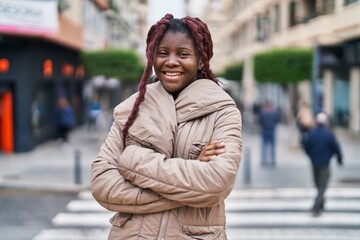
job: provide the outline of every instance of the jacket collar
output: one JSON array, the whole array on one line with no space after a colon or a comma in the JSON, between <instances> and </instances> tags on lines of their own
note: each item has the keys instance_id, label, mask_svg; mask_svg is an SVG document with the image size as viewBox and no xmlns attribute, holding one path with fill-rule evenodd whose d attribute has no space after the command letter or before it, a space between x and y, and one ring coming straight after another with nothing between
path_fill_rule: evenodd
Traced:
<instances>
[{"instance_id":1,"label":"jacket collar","mask_svg":"<svg viewBox=\"0 0 360 240\"><path fill-rule=\"evenodd\" d=\"M235 105L234 101L231 98L223 89L214 82L210 80L206 79L200 79L195 81L185 88L179 95L175 102L176 108L177 119L178 123L188 121L200 117L207 115L222 108L227 105Z\"/></svg>"},{"instance_id":2,"label":"jacket collar","mask_svg":"<svg viewBox=\"0 0 360 240\"><path fill-rule=\"evenodd\" d=\"M129 130L129 136L137 142L145 146L153 148L163 153L169 158L172 154L176 132L178 124L187 121L207 115L220 109L227 105L235 105L232 99L224 90L211 80L205 79L199 79L187 86L179 95L175 102L173 98L163 87L159 81L148 85L144 102L141 103L138 115L134 123ZM135 93L130 97L115 108L114 115L115 120L120 124L121 128L125 125L138 93Z\"/></svg>"}]
</instances>

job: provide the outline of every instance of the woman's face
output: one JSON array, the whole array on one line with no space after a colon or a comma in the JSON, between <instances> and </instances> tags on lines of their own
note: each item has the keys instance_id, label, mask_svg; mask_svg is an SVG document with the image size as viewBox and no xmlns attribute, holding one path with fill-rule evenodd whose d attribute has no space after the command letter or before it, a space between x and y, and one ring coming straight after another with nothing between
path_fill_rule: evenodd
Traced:
<instances>
[{"instance_id":1,"label":"woman's face","mask_svg":"<svg viewBox=\"0 0 360 240\"><path fill-rule=\"evenodd\" d=\"M159 44L154 57L154 67L155 73L166 90L171 93L177 92L182 90L196 79L198 70L203 67L203 63L199 58L192 39L185 34L186 33L167 31L164 35Z\"/></svg>"}]
</instances>

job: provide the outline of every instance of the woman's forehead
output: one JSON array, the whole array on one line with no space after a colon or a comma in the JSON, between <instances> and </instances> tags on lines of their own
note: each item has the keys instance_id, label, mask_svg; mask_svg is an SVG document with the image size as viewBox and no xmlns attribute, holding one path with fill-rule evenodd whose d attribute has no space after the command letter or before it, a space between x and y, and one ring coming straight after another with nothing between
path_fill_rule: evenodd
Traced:
<instances>
[{"instance_id":1,"label":"woman's forehead","mask_svg":"<svg viewBox=\"0 0 360 240\"><path fill-rule=\"evenodd\" d=\"M188 33L182 32L167 31L161 39L160 38L159 46L166 44L166 45L170 44L171 45L187 45L188 47L189 43L194 49L195 45L193 39Z\"/></svg>"}]
</instances>

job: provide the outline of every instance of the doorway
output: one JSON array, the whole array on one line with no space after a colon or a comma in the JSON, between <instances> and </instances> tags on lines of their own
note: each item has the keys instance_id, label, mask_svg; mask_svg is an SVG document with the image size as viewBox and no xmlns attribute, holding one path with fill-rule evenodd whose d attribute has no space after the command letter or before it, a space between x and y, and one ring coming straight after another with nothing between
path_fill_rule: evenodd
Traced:
<instances>
[{"instance_id":1,"label":"doorway","mask_svg":"<svg viewBox=\"0 0 360 240\"><path fill-rule=\"evenodd\" d=\"M11 153L14 151L13 120L13 96L12 92L8 91L1 91L0 89L0 152L5 153Z\"/></svg>"}]
</instances>

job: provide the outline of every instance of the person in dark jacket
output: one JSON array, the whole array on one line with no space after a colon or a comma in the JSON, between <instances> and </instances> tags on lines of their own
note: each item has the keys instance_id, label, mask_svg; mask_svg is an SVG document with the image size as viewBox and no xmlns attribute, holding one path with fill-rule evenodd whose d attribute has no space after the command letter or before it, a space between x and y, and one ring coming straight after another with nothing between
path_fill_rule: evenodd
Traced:
<instances>
[{"instance_id":1,"label":"person in dark jacket","mask_svg":"<svg viewBox=\"0 0 360 240\"><path fill-rule=\"evenodd\" d=\"M304 149L306 153L309 157L311 161L313 171L313 175L314 183L316 187L317 191L317 195L314 201L312 212L314 216L319 216L324 208L325 200L324 194L327 188L330 177L330 161L333 156L336 156L339 165L342 165L342 154L340 146L337 140L335 135L328 126L329 124L328 116L322 112L317 114L316 119L316 125L309 133L307 138L303 142Z\"/></svg>"},{"instance_id":2,"label":"person in dark jacket","mask_svg":"<svg viewBox=\"0 0 360 240\"><path fill-rule=\"evenodd\" d=\"M278 111L274 109L271 102L266 101L264 105L259 114L259 124L261 128L262 145L261 150L261 165L267 165L274 166L276 162L276 127L280 120L280 117Z\"/></svg>"},{"instance_id":3,"label":"person in dark jacket","mask_svg":"<svg viewBox=\"0 0 360 240\"><path fill-rule=\"evenodd\" d=\"M67 142L68 140L68 135L70 131L74 126L74 116L73 109L68 101L66 97L60 97L58 100L57 104L56 113L56 122L59 139L63 142Z\"/></svg>"}]
</instances>

